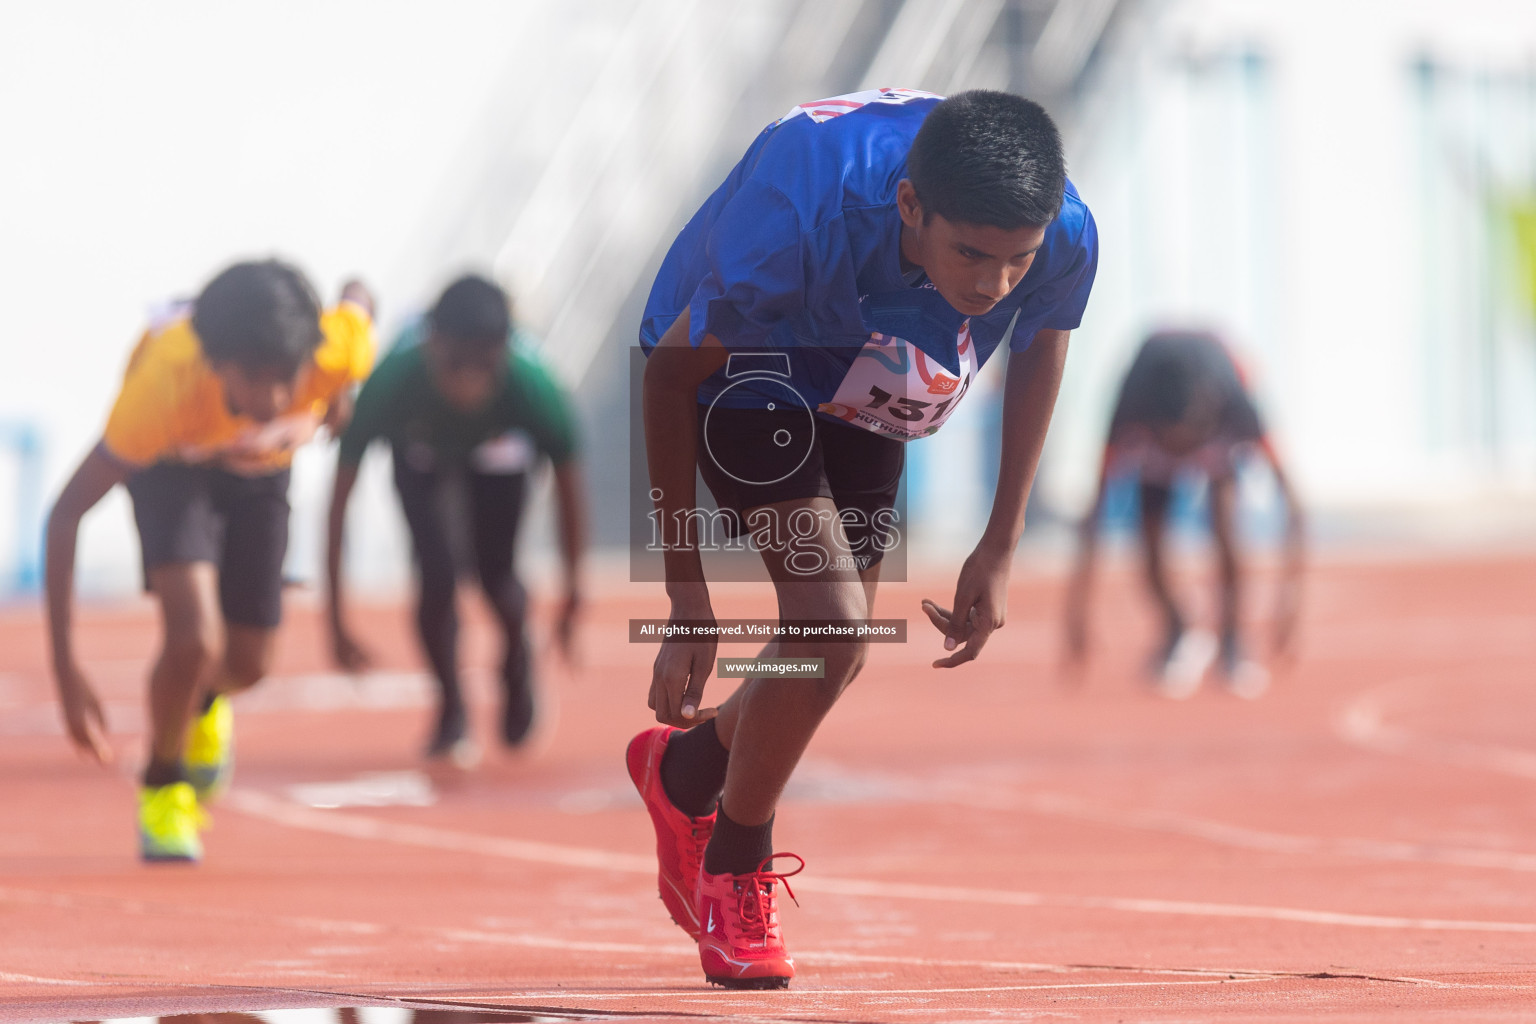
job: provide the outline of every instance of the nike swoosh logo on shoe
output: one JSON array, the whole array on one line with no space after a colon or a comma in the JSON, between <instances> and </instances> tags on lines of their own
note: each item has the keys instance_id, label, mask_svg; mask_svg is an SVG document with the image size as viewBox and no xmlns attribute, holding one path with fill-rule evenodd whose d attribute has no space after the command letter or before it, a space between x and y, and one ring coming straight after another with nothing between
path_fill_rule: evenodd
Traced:
<instances>
[{"instance_id":1,"label":"nike swoosh logo on shoe","mask_svg":"<svg viewBox=\"0 0 1536 1024\"><path fill-rule=\"evenodd\" d=\"M666 879L667 884L680 899L684 908L689 912L690 919L697 923L697 915L692 906L692 893L686 892L680 888L669 879Z\"/></svg>"}]
</instances>

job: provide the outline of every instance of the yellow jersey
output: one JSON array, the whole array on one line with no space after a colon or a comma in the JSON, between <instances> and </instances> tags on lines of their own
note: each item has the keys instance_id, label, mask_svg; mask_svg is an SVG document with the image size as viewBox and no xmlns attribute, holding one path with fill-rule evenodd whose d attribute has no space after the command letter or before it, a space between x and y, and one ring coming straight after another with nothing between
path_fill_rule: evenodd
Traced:
<instances>
[{"instance_id":1,"label":"yellow jersey","mask_svg":"<svg viewBox=\"0 0 1536 1024\"><path fill-rule=\"evenodd\" d=\"M120 392L109 415L102 441L109 454L129 466L142 467L161 461L216 462L221 454L269 426L230 412L221 379L203 353L201 343L193 329L189 312L147 331L133 351ZM372 322L365 308L345 301L321 315L322 341L301 373L290 405L278 418L309 416L323 418L330 405L347 387L369 375L375 352ZM257 457L258 468L275 472L291 463L292 450L277 450ZM251 469L248 452L242 457Z\"/></svg>"}]
</instances>

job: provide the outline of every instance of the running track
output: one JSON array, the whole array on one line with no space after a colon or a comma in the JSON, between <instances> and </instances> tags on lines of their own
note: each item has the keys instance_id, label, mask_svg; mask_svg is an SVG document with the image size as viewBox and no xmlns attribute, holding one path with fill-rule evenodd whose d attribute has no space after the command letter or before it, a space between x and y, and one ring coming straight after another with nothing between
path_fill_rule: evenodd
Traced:
<instances>
[{"instance_id":1,"label":"running track","mask_svg":"<svg viewBox=\"0 0 1536 1024\"><path fill-rule=\"evenodd\" d=\"M776 838L810 862L783 917L802 973L789 993L731 994L703 986L694 952L654 898L649 826L621 768L623 742L649 720L643 699L653 648L625 643L625 619L659 612L657 589L609 582L594 596L581 675L545 673L560 693L559 722L532 757L491 756L474 774L420 771L426 697L402 607L376 608L365 625L387 671L358 683L326 675L317 614L301 594L292 598L280 673L239 710L240 771L198 868L142 867L133 858L133 794L125 765L110 773L78 761L64 745L50 702L38 613L19 608L0 615L0 1021L58 1021L223 1010L360 1005L499 1006L542 1017L697 1020L744 1014L757 1021L1196 1020L1533 1020L1536 1007L1536 557L1325 565L1312 578L1300 660L1265 699L1249 704L1212 689L1180 704L1146 696L1133 678L1151 628L1128 573L1104 579L1097 605L1097 662L1079 688L1062 686L1055 670L1060 579L1023 575L1011 595L1011 622L970 670L937 674L916 601L951 584L889 586L878 612L909 617L919 644L876 646L868 668L827 723L783 806ZM144 661L153 648L152 609L139 605L81 613L82 657L108 699L120 749L136 755ZM720 615L765 615L761 597L739 587L716 595ZM483 620L472 619L470 664L490 663Z\"/></svg>"}]
</instances>

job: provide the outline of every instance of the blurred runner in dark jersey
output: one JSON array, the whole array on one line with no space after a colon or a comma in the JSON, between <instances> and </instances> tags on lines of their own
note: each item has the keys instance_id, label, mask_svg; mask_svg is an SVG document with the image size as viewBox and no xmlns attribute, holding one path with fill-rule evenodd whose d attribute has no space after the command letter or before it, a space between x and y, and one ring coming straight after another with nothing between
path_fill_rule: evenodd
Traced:
<instances>
[{"instance_id":1,"label":"blurred runner in dark jersey","mask_svg":"<svg viewBox=\"0 0 1536 1024\"><path fill-rule=\"evenodd\" d=\"M1274 641L1277 655L1287 649L1293 631L1302 558L1302 515L1289 478L1270 441L1239 368L1222 342L1213 334L1197 331L1162 331L1144 341L1123 382L1110 425L1096 497L1080 528L1080 551L1067 602L1067 647L1070 661L1080 665L1087 651L1086 608L1101 516L1110 482L1132 475L1139 488L1141 534L1148 585L1164 622L1164 638L1153 663L1154 686L1164 695L1178 699L1193 695L1214 663L1230 691L1254 699L1268 688L1268 670L1248 656L1241 634L1241 603L1244 569L1236 533L1236 470L1243 460L1257 455L1269 464L1286 509L1285 546ZM1207 481L1210 522L1218 560L1220 585L1218 634L1192 628L1172 593L1163 550L1173 486L1178 477L1202 477Z\"/></svg>"},{"instance_id":2,"label":"blurred runner in dark jersey","mask_svg":"<svg viewBox=\"0 0 1536 1024\"><path fill-rule=\"evenodd\" d=\"M365 451L374 440L390 441L395 483L411 536L418 584L418 634L439 687L438 717L426 754L468 766L478 760L460 680L456 596L462 562L455 536L468 536L476 576L503 635L501 740L510 748L523 744L534 725L536 707L525 622L528 600L515 563L516 542L530 477L546 461L552 465L565 589L554 630L562 653L571 657L575 622L580 605L585 513L575 418L567 395L512 324L507 294L490 280L469 274L447 287L427 317L410 323L362 388L351 423L341 438L328 532L328 604L334 657L348 671L359 671L372 661L353 635L346 613L341 574L347 506Z\"/></svg>"}]
</instances>

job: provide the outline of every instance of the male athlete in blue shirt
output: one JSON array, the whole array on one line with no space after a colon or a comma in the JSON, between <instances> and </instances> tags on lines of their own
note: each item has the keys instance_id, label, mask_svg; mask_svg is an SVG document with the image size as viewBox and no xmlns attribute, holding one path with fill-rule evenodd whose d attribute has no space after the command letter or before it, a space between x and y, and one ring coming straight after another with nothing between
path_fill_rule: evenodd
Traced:
<instances>
[{"instance_id":1,"label":"male athlete in blue shirt","mask_svg":"<svg viewBox=\"0 0 1536 1024\"><path fill-rule=\"evenodd\" d=\"M882 556L902 529L893 508L907 441L934 433L964 398L982 364L1005 342L1011 351L1004 391L1001 468L989 523L961 571L951 608L922 602L950 654L933 663L947 669L973 660L1004 620L1010 564L1060 382L1069 333L1081 320L1097 265L1097 238L1091 215L1067 179L1058 131L1040 106L1013 95L975 90L948 99L905 89L881 89L802 105L766 129L674 242L655 281L640 330L648 358L643 391L646 449L653 496L661 524L685 522L694 506L696 465L736 534L749 533L775 584L781 619L858 623L871 615ZM784 988L794 973L776 917L771 830L777 799L818 725L866 659L864 642L775 640L762 656L824 659L823 679L750 678L717 708L703 707L703 690L716 658L715 641L667 639L656 658L649 703L662 725L634 737L627 763L657 828L660 894L675 921L697 939L706 979L730 987ZM673 621L714 619L698 548L674 542L663 551Z\"/></svg>"}]
</instances>

